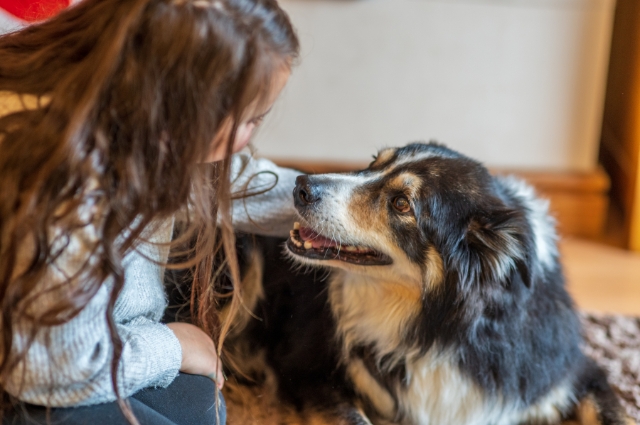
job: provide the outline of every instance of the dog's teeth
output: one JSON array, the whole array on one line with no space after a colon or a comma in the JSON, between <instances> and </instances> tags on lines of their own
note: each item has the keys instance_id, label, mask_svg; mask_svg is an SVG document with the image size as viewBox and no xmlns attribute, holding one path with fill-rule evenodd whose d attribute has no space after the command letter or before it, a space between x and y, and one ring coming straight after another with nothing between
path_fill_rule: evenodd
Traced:
<instances>
[{"instance_id":1,"label":"dog's teeth","mask_svg":"<svg viewBox=\"0 0 640 425\"><path fill-rule=\"evenodd\" d=\"M350 245L348 245L343 247L343 249L346 251L353 252L358 250L358 248L354 246Z\"/></svg>"},{"instance_id":2,"label":"dog's teeth","mask_svg":"<svg viewBox=\"0 0 640 425\"><path fill-rule=\"evenodd\" d=\"M303 246L302 243L295 239L292 239L293 242L295 246L299 248Z\"/></svg>"},{"instance_id":3,"label":"dog's teeth","mask_svg":"<svg viewBox=\"0 0 640 425\"><path fill-rule=\"evenodd\" d=\"M305 249L308 250L312 248L312 242L310 241L305 241L304 246Z\"/></svg>"},{"instance_id":4,"label":"dog's teeth","mask_svg":"<svg viewBox=\"0 0 640 425\"><path fill-rule=\"evenodd\" d=\"M290 237L293 239L295 236L295 232L292 230L290 230Z\"/></svg>"},{"instance_id":5,"label":"dog's teeth","mask_svg":"<svg viewBox=\"0 0 640 425\"><path fill-rule=\"evenodd\" d=\"M364 251L369 250L366 247L362 246L357 246L357 250Z\"/></svg>"},{"instance_id":6,"label":"dog's teeth","mask_svg":"<svg viewBox=\"0 0 640 425\"><path fill-rule=\"evenodd\" d=\"M299 230L300 228L300 223L298 222L294 222L293 229L295 230Z\"/></svg>"}]
</instances>

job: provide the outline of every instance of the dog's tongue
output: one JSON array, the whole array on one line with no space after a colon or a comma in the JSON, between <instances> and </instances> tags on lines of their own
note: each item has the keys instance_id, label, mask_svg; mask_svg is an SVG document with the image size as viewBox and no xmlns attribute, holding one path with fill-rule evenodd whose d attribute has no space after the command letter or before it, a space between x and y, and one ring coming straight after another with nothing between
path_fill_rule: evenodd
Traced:
<instances>
[{"instance_id":1,"label":"dog's tongue","mask_svg":"<svg viewBox=\"0 0 640 425\"><path fill-rule=\"evenodd\" d=\"M300 238L304 241L310 241L313 248L327 248L337 246L336 242L325 237L317 233L309 228L301 227L299 230Z\"/></svg>"}]
</instances>

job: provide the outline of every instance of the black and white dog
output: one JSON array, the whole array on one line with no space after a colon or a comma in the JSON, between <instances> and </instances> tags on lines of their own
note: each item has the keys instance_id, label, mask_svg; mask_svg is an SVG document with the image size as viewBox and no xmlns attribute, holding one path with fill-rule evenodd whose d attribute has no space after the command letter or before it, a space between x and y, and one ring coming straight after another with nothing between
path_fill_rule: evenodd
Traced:
<instances>
[{"instance_id":1,"label":"black and white dog","mask_svg":"<svg viewBox=\"0 0 640 425\"><path fill-rule=\"evenodd\" d=\"M628 422L602 371L581 352L581 327L565 284L557 252L555 228L545 202L538 199L528 185L514 178L493 176L479 163L439 144L416 144L381 151L367 169L355 173L299 176L293 196L300 217L284 246L289 261L283 260L282 243L262 238L246 250L245 305L253 313L241 315L229 341L231 350L247 368L229 382L230 423L314 423L440 425L498 425L571 423L621 425ZM277 400L289 407L288 419L249 418L241 414L238 402L242 386L260 395L270 386ZM291 272L291 260L307 270ZM245 397L241 404L259 403Z\"/></svg>"}]
</instances>

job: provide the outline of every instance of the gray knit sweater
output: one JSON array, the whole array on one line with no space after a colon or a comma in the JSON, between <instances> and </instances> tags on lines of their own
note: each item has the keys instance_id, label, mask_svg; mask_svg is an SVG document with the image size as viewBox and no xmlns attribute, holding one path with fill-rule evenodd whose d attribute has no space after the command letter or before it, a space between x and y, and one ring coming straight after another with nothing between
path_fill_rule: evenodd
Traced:
<instances>
[{"instance_id":1,"label":"gray knit sweater","mask_svg":"<svg viewBox=\"0 0 640 425\"><path fill-rule=\"evenodd\" d=\"M112 354L111 345L105 314L111 282L107 281L78 316L63 325L51 328L49 332L38 332L26 358L3 385L8 392L26 402L57 407L89 405L115 400L110 371ZM125 284L115 306L114 315L118 331L124 345L118 372L121 396L126 397L145 387L166 387L173 381L181 365L182 354L179 342L171 330L160 321L167 303L163 287L163 269L148 258L162 262L166 261L168 253L156 245L144 244L124 258ZM235 155L233 162L233 189L243 188L251 178L249 189L270 186L278 179L276 186L266 193L235 202L232 209L234 227L238 230L271 235L286 235L296 216L292 201L292 191L298 171L279 168L265 159L254 160L245 155ZM88 226L68 236L68 244L63 253L51 267L41 286L45 288L69 278L87 258L87 250L99 236L95 228ZM173 226L173 219L162 224L154 234L146 237L152 242L170 242ZM29 327L27 323L19 323L19 331L13 336L16 347L24 346ZM29 308L35 311L56 300L45 296Z\"/></svg>"}]
</instances>

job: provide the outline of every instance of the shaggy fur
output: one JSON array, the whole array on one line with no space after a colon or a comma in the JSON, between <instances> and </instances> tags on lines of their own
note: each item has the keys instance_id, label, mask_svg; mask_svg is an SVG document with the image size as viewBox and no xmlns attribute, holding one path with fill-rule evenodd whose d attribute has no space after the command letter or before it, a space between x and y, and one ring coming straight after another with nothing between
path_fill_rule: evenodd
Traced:
<instances>
[{"instance_id":1,"label":"shaggy fur","mask_svg":"<svg viewBox=\"0 0 640 425\"><path fill-rule=\"evenodd\" d=\"M602 371L581 352L581 326L565 286L556 246L556 233L545 202L536 198L532 189L518 179L493 176L479 163L441 145L430 143L383 150L367 169L355 173L300 176L293 196L301 219L284 246L289 262L283 260L282 242L262 238L244 245L244 256L255 270L247 275L262 282L246 282L246 311L229 342L238 364L248 366L232 372L227 391L230 423L269 423L255 411L247 415L247 405L280 412L275 423L340 423L344 424L465 425L559 424L566 420L584 424L621 425L627 420ZM256 252L260 252L261 273L255 272ZM301 267L291 272L290 261Z\"/></svg>"}]
</instances>

